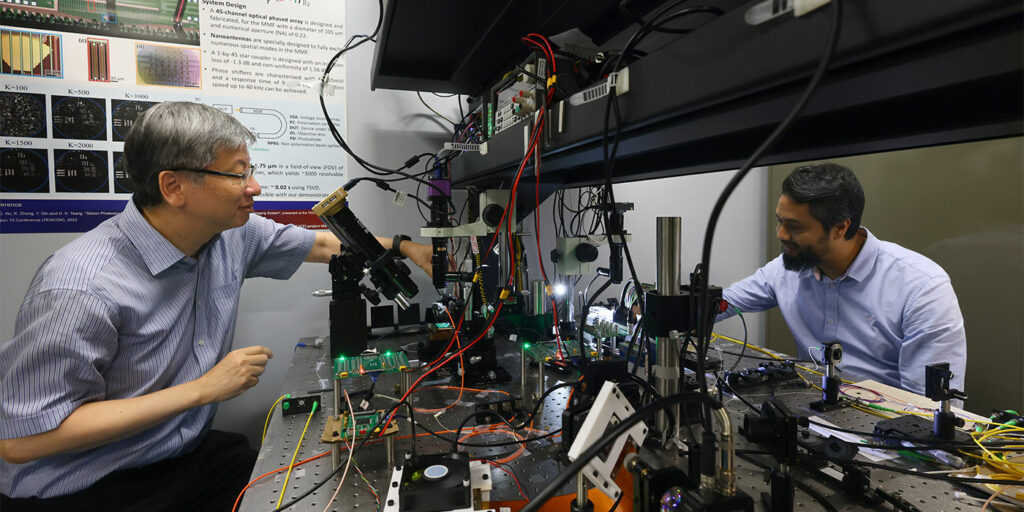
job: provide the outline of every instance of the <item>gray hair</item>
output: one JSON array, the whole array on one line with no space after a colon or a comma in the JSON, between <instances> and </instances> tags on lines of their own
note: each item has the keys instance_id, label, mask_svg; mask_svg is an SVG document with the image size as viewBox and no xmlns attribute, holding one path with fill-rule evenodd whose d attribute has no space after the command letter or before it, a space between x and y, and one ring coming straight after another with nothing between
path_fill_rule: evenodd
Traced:
<instances>
[{"instance_id":1,"label":"gray hair","mask_svg":"<svg viewBox=\"0 0 1024 512\"><path fill-rule=\"evenodd\" d=\"M179 168L203 168L213 162L221 150L243 148L257 140L253 134L231 115L219 109L198 103L184 102L163 102L148 109L135 122L125 142L124 155L127 173L135 187L134 200L139 208L158 205L163 201L159 186L158 176L161 171Z\"/></svg>"}]
</instances>

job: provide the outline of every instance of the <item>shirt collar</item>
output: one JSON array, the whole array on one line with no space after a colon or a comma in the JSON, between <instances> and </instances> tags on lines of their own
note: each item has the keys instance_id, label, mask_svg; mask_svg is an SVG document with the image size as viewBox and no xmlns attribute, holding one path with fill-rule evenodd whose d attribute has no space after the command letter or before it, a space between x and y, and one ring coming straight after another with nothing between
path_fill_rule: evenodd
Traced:
<instances>
[{"instance_id":1,"label":"shirt collar","mask_svg":"<svg viewBox=\"0 0 1024 512\"><path fill-rule=\"evenodd\" d=\"M841 281L847 279L851 279L857 282L861 282L869 273L874 264L878 252L879 246L878 239L866 228L862 226L859 228L864 231L866 235L866 241L857 255L844 274L834 281ZM800 272L800 278L813 278L818 281L822 281L825 276L821 272L817 267L810 269L805 269Z\"/></svg>"},{"instance_id":2,"label":"shirt collar","mask_svg":"<svg viewBox=\"0 0 1024 512\"><path fill-rule=\"evenodd\" d=\"M133 200L129 200L122 214L120 225L122 230L139 253L151 273L155 276L183 259L187 259L186 255L173 245L150 224L141 213Z\"/></svg>"},{"instance_id":3,"label":"shirt collar","mask_svg":"<svg viewBox=\"0 0 1024 512\"><path fill-rule=\"evenodd\" d=\"M866 233L866 241L845 274L846 277L854 280L860 282L867 277L874 265L879 249L879 241L868 229L862 226L861 229Z\"/></svg>"}]
</instances>

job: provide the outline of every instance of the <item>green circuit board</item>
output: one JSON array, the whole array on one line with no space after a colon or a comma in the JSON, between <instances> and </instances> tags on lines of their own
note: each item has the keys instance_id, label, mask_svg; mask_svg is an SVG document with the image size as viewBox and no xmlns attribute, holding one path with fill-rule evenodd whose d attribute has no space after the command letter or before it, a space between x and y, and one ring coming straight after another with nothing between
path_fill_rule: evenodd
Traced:
<instances>
[{"instance_id":1,"label":"green circuit board","mask_svg":"<svg viewBox=\"0 0 1024 512\"><path fill-rule=\"evenodd\" d=\"M546 342L544 343L524 343L523 345L525 354L532 360L546 362L558 359L558 348L554 343ZM579 357L580 353L579 344L574 341L562 343L562 354L563 358ZM596 357L599 353L590 347L587 347L589 357Z\"/></svg>"},{"instance_id":2,"label":"green circuit board","mask_svg":"<svg viewBox=\"0 0 1024 512\"><path fill-rule=\"evenodd\" d=\"M371 373L389 373L409 370L409 362L407 354L403 351L389 351L381 354L365 355L348 357L342 356L334 360L334 374L336 379L342 379L361 376Z\"/></svg>"}]
</instances>

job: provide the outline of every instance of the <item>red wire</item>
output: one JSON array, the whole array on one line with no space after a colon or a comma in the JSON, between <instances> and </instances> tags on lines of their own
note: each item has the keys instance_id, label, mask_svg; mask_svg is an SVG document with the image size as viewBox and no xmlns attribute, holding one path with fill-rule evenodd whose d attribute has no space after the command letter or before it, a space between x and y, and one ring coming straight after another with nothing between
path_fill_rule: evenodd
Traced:
<instances>
[{"instance_id":1,"label":"red wire","mask_svg":"<svg viewBox=\"0 0 1024 512\"><path fill-rule=\"evenodd\" d=\"M552 68L552 72L556 74L556 64L554 54L551 46L547 38L540 34L534 33L530 33L527 37L538 37L544 44L547 48L548 53Z\"/></svg>"},{"instance_id":2,"label":"red wire","mask_svg":"<svg viewBox=\"0 0 1024 512\"><path fill-rule=\"evenodd\" d=\"M509 212L513 209L517 190L524 169L537 145L544 122L544 112L546 108L541 108L539 116L539 121L535 127L530 146L522 161L513 184L509 201L504 210L499 223L499 228L495 231L488 249L484 254L489 254L493 248L500 233L502 223L507 224L506 232L511 233L511 216ZM503 307L504 303L500 301L488 325L473 340L439 364L435 365L415 381L400 399L400 403L405 400L422 380L458 356L460 356L486 335L497 319ZM386 431L397 412L397 407L389 416L381 432ZM510 286L514 277L514 273L509 272L509 281L506 286ZM459 332L465 316L460 318L459 326L455 329L455 333ZM454 335L452 340L442 355L447 352L454 340Z\"/></svg>"},{"instance_id":3,"label":"red wire","mask_svg":"<svg viewBox=\"0 0 1024 512\"><path fill-rule=\"evenodd\" d=\"M477 460L482 460L503 471L511 477L515 482L518 488L520 494L524 499L529 500L524 491L518 479L513 473L503 467L499 463L486 459L474 459Z\"/></svg>"},{"instance_id":4,"label":"red wire","mask_svg":"<svg viewBox=\"0 0 1024 512\"><path fill-rule=\"evenodd\" d=\"M186 0L180 0L178 9L175 16L174 21L176 22L180 22L182 17L186 2Z\"/></svg>"},{"instance_id":5,"label":"red wire","mask_svg":"<svg viewBox=\"0 0 1024 512\"><path fill-rule=\"evenodd\" d=\"M236 511L241 500L248 488L261 479L267 476L289 469L289 467L296 467L311 461L330 454L330 450L326 452L322 453L306 459L297 463L292 466L287 465L259 476L248 483L240 492L235 502L231 512L235 512Z\"/></svg>"},{"instance_id":6,"label":"red wire","mask_svg":"<svg viewBox=\"0 0 1024 512\"><path fill-rule=\"evenodd\" d=\"M532 44L540 48L551 64L553 74L557 72L556 64L553 51L546 37L536 33L529 33L526 37L522 37L521 41ZM540 38L540 42L530 38L532 37L536 37Z\"/></svg>"},{"instance_id":7,"label":"red wire","mask_svg":"<svg viewBox=\"0 0 1024 512\"><path fill-rule=\"evenodd\" d=\"M456 357L460 356L477 342L484 337L493 325L503 307L503 303L499 302L494 314L491 319L490 323L486 326L476 338L437 366L427 371L418 379L412 385L401 398L399 402L404 401L410 395L412 390L425 378L439 368L445 365ZM386 431L397 410L397 406L390 415L381 432Z\"/></svg>"}]
</instances>

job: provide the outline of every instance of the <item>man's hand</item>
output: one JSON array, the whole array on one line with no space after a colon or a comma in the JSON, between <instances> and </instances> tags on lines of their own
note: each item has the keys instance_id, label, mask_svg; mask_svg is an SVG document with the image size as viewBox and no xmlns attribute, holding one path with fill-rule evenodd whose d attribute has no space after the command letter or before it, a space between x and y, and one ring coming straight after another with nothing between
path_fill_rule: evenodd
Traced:
<instances>
[{"instance_id":1,"label":"man's hand","mask_svg":"<svg viewBox=\"0 0 1024 512\"><path fill-rule=\"evenodd\" d=\"M11 464L20 464L56 454L87 449L117 441L141 432L192 408L233 398L258 383L258 377L263 374L268 360L273 356L270 350L261 346L252 346L233 351L209 371L198 379L151 393L130 398L92 401L79 406L68 415L57 428L38 434L23 437L0 440L0 457Z\"/></svg>"},{"instance_id":2,"label":"man's hand","mask_svg":"<svg viewBox=\"0 0 1024 512\"><path fill-rule=\"evenodd\" d=\"M432 261L433 247L429 244L424 244L408 241L404 241L400 246L403 253L407 258L423 270L428 276L432 277Z\"/></svg>"},{"instance_id":3,"label":"man's hand","mask_svg":"<svg viewBox=\"0 0 1024 512\"><path fill-rule=\"evenodd\" d=\"M201 377L195 381L199 388L201 400L204 405L224 401L235 397L257 384L260 376L264 373L268 360L274 356L268 348L260 346L251 346L229 352L220 362Z\"/></svg>"}]
</instances>

